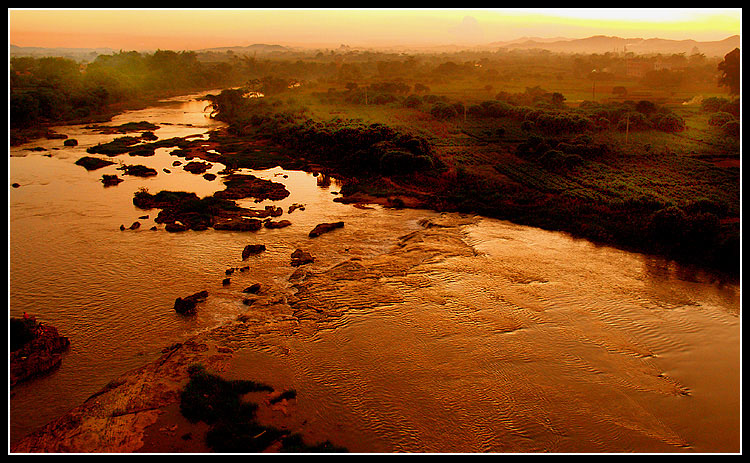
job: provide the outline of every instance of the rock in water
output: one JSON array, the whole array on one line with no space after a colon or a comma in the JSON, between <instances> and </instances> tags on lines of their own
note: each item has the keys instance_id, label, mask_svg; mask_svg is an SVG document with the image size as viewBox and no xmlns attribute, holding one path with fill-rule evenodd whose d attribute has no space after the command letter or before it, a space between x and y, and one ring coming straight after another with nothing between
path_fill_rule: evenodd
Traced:
<instances>
[{"instance_id":1,"label":"rock in water","mask_svg":"<svg viewBox=\"0 0 750 463\"><path fill-rule=\"evenodd\" d=\"M60 335L55 327L38 322L33 318L10 318L11 334L10 373L10 386L12 387L21 382L50 371L58 366L62 360L62 353L69 348L70 343L68 338Z\"/></svg>"},{"instance_id":2,"label":"rock in water","mask_svg":"<svg viewBox=\"0 0 750 463\"><path fill-rule=\"evenodd\" d=\"M344 226L344 222L340 222L330 223L322 223L318 225L309 233L309 237L313 238L321 235L321 234L329 232L337 228L341 228Z\"/></svg>"},{"instance_id":3,"label":"rock in water","mask_svg":"<svg viewBox=\"0 0 750 463\"><path fill-rule=\"evenodd\" d=\"M256 294L260 291L261 287L260 283L254 283L254 284L248 287L243 290L243 293L247 293Z\"/></svg>"},{"instance_id":4,"label":"rock in water","mask_svg":"<svg viewBox=\"0 0 750 463\"><path fill-rule=\"evenodd\" d=\"M196 313L196 309L197 303L205 300L208 296L208 292L204 290L189 296L182 298L178 297L175 302L174 309L177 312L181 314L192 314Z\"/></svg>"},{"instance_id":5,"label":"rock in water","mask_svg":"<svg viewBox=\"0 0 750 463\"><path fill-rule=\"evenodd\" d=\"M267 219L264 223L264 228L275 229L283 228L285 227L293 225L290 221L286 220L274 221L269 220L271 219Z\"/></svg>"},{"instance_id":6,"label":"rock in water","mask_svg":"<svg viewBox=\"0 0 750 463\"><path fill-rule=\"evenodd\" d=\"M297 266L303 265L314 262L314 257L310 253L297 249L292 253L291 258L291 265L296 267Z\"/></svg>"},{"instance_id":7,"label":"rock in water","mask_svg":"<svg viewBox=\"0 0 750 463\"><path fill-rule=\"evenodd\" d=\"M261 244L255 244L251 245L248 245L243 249L242 254L242 258L243 260L247 259L250 255L257 254L266 250L265 245Z\"/></svg>"}]
</instances>

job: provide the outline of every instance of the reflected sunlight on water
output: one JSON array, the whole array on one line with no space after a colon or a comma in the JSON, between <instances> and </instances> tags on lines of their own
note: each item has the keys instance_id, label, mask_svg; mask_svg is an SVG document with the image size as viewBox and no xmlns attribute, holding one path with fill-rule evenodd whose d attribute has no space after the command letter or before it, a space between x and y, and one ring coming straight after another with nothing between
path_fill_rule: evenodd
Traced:
<instances>
[{"instance_id":1,"label":"reflected sunlight on water","mask_svg":"<svg viewBox=\"0 0 750 463\"><path fill-rule=\"evenodd\" d=\"M369 301L362 293L330 291L329 300L351 308L310 336L268 336L254 348L236 354L232 375L296 388L300 415L312 440L331 439L353 451L502 452L737 451L739 439L739 285L655 258L602 247L561 234L480 218L461 229L461 244L473 252L433 258L373 283L385 298ZM334 202L339 185L322 183L309 173L274 169L245 172L286 185L291 194L282 201L237 201L242 206L258 208L273 204L282 208L292 227L247 233L213 231L170 233L149 230L158 211L140 211L131 204L135 191L186 190L205 196L223 188L220 176L212 182L173 166L169 149L158 149L151 158L116 157L112 160L155 167L160 174L152 178L127 177L116 187L104 188L99 180L104 173L120 173L114 165L90 172L74 164L87 147L114 138L76 126L56 128L80 142L76 148L62 147L61 140L45 140L11 149L10 180L22 186L10 190L10 314L33 313L71 338L71 349L57 372L13 389L11 404L11 439L16 439L73 408L117 376L156 358L163 347L238 316L243 311L241 289L254 281L291 291L289 255L297 246L312 250L317 259L314 269L321 270L356 256L364 261L393 250L400 237L420 229L419 220L441 215L430 211L354 207ZM112 125L144 120L159 124L159 139L200 133L218 125L202 112L206 102L175 100L174 104L127 113L112 120ZM172 310L174 299L206 288L211 296L195 318L181 317ZM244 262L252 272L233 275L230 287L220 285L226 268L240 266L243 246L257 242L268 246L264 255ZM333 235L311 240L306 235L318 222L345 221L345 226ZM23 150L32 146L44 146L50 156ZM143 224L139 230L118 230L136 220ZM306 209L286 212L295 203L304 204ZM224 166L215 163L210 171L218 173Z\"/></svg>"}]
</instances>

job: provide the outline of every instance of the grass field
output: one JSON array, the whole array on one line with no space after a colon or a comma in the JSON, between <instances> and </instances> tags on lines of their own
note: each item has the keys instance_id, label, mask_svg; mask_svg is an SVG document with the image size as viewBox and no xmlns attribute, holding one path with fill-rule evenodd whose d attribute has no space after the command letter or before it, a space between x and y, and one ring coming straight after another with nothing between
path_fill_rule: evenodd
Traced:
<instances>
[{"instance_id":1,"label":"grass field","mask_svg":"<svg viewBox=\"0 0 750 463\"><path fill-rule=\"evenodd\" d=\"M599 155L580 154L575 165L559 168L545 164L544 155L522 155L518 150L534 136L559 148L582 133L548 133L539 128L528 128L516 115L488 117L462 109L494 100L498 91L523 93L529 86L546 85L545 90L562 92L567 100L554 113L575 114L579 100L590 100L592 83L563 79L548 81L529 79L499 88L486 88L471 79L430 85L429 94L441 97L447 104L462 103L455 116L442 119L431 113L434 104L429 102L406 108L403 94L386 104L347 103L347 88L302 88L270 98L276 111L285 111L307 121L331 122L339 126L382 124L427 140L442 169L432 173L359 179L356 189L377 197L419 191L426 197L439 198L436 206L483 213L542 227L563 230L597 240L658 252L665 248L698 261L714 259L710 255L722 255L720 267L729 259L739 261L733 250L739 241L740 181L740 140L707 123L711 115L703 112L698 104L682 104L698 95L715 96L717 89L709 86L699 93L684 92L668 94L635 88L632 92L642 97L656 96L665 103L657 103L658 113L671 113L684 120L684 130L668 132L655 129L621 131L614 127L585 131L587 146L607 146ZM648 228L672 227L672 231L658 232L661 243L653 242ZM702 229L709 230L710 239L701 250L696 248ZM667 224L653 225L673 213L675 207L679 216ZM602 100L609 100L606 85L599 85ZM608 82L610 94L612 85L623 82Z\"/></svg>"}]
</instances>

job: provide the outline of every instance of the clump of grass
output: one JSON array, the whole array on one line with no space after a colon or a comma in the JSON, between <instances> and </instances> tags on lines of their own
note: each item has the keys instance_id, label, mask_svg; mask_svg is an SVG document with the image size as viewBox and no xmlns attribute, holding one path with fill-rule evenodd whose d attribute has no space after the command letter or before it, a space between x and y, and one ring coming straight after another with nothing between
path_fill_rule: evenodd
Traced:
<instances>
[{"instance_id":1,"label":"clump of grass","mask_svg":"<svg viewBox=\"0 0 750 463\"><path fill-rule=\"evenodd\" d=\"M256 419L257 404L243 401L241 395L251 392L274 391L271 386L248 380L227 380L207 372L202 365L191 365L188 370L190 378L181 394L180 411L191 423L202 421L212 426L206 434L206 443L214 452L229 453L257 453L266 450L273 444L280 441L281 445L281 452L299 452L312 453L347 452L344 448L336 447L328 441L312 446L305 444L301 436L258 423ZM286 390L272 403L296 397L296 390Z\"/></svg>"},{"instance_id":2,"label":"clump of grass","mask_svg":"<svg viewBox=\"0 0 750 463\"><path fill-rule=\"evenodd\" d=\"M190 379L182 392L180 406L181 413L191 422L201 421L212 424L221 420L225 421L244 422L254 420L257 404L242 401L240 396L248 392L265 391L274 391L271 387L264 384L246 380L227 380L206 372L202 366L193 366L189 369Z\"/></svg>"}]
</instances>

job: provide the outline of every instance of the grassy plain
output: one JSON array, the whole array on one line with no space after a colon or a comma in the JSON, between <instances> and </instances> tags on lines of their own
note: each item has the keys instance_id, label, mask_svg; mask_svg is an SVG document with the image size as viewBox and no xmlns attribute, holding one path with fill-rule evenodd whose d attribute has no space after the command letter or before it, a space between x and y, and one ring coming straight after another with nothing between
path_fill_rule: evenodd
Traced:
<instances>
[{"instance_id":1,"label":"grassy plain","mask_svg":"<svg viewBox=\"0 0 750 463\"><path fill-rule=\"evenodd\" d=\"M419 197L427 207L478 213L550 229L562 230L597 241L669 256L733 272L739 261L740 165L740 140L708 124L710 114L703 112L699 104L683 104L697 95L727 97L717 86L688 86L677 92L662 92L617 81L598 84L593 94L593 82L568 79L533 78L491 87L467 79L433 83L427 93L441 97L447 104L459 102L468 110L446 119L433 117L431 104L424 102L411 108L404 105L405 95L385 104L348 103L341 98L348 90L342 86L305 86L267 98L275 108L311 121L354 125L382 124L427 140L443 168L426 172L356 178L347 191L382 197ZM543 85L547 92L561 92L566 98L561 111L576 111L582 101L623 102L612 95L613 87L625 83L636 101L654 99L661 110L672 113L684 120L684 131L599 129L584 133L590 146L607 145L607 150L595 156L582 156L581 162L566 169L552 169L537 158L519 155L519 148L534 135L555 144L581 134L552 134L538 128L529 130L517 117L481 117L467 109L494 99L497 92L520 93L532 86ZM664 226L656 214L670 215L674 207L681 216Z\"/></svg>"}]
</instances>

